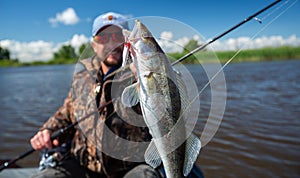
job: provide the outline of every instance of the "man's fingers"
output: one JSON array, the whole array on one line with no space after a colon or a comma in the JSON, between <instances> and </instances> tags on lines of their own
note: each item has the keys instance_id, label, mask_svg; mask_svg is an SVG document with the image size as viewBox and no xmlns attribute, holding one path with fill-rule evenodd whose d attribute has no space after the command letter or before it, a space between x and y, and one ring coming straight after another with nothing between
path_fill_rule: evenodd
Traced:
<instances>
[{"instance_id":1,"label":"man's fingers","mask_svg":"<svg viewBox=\"0 0 300 178\"><path fill-rule=\"evenodd\" d=\"M43 130L42 133L42 139L43 143L46 148L51 149L52 148L51 137L51 132L48 130Z\"/></svg>"},{"instance_id":2,"label":"man's fingers","mask_svg":"<svg viewBox=\"0 0 300 178\"><path fill-rule=\"evenodd\" d=\"M38 134L37 134L30 140L31 144L31 147L32 145L33 149L38 150L42 149L42 147L38 137Z\"/></svg>"},{"instance_id":3,"label":"man's fingers","mask_svg":"<svg viewBox=\"0 0 300 178\"><path fill-rule=\"evenodd\" d=\"M54 139L52 143L54 144L52 145L58 146L59 145L59 141L56 139Z\"/></svg>"},{"instance_id":4,"label":"man's fingers","mask_svg":"<svg viewBox=\"0 0 300 178\"><path fill-rule=\"evenodd\" d=\"M36 150L40 150L44 148L48 148L50 149L52 148L51 137L51 132L48 130L42 130L44 131L40 131L30 140L32 147Z\"/></svg>"}]
</instances>

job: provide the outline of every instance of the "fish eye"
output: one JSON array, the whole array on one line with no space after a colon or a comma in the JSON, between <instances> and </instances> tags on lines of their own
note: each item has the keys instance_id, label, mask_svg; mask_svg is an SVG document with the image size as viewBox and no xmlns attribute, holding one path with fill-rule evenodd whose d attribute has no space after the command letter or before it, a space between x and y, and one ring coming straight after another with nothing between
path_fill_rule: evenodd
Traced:
<instances>
[{"instance_id":1,"label":"fish eye","mask_svg":"<svg viewBox=\"0 0 300 178\"><path fill-rule=\"evenodd\" d=\"M143 36L141 37L147 39L152 37L152 35L147 32L143 32L141 36Z\"/></svg>"}]
</instances>

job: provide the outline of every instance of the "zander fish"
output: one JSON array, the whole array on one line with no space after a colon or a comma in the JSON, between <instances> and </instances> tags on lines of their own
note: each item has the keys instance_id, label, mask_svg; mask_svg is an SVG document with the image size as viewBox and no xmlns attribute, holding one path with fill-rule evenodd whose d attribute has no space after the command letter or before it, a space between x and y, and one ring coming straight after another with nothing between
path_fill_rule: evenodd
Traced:
<instances>
[{"instance_id":1,"label":"zander fish","mask_svg":"<svg viewBox=\"0 0 300 178\"><path fill-rule=\"evenodd\" d=\"M197 158L201 148L201 142L196 136L187 132L184 117L189 105L186 94L186 90L182 80L178 73L174 71L169 60L155 39L145 25L137 19L133 30L129 33L128 40L130 44L130 50L137 73L138 82L128 87L123 91L122 98L123 103L127 106L133 106L140 103L144 120L153 138L148 147L145 153L145 162L155 168L163 163L166 174L168 178L183 177L188 175L192 168Z\"/></svg>"}]
</instances>

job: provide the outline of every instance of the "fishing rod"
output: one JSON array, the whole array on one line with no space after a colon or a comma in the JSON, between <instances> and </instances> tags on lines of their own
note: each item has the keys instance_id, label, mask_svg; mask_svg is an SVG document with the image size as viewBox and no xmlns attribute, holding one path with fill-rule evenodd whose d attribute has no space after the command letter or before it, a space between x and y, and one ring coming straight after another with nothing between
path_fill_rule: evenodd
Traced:
<instances>
[{"instance_id":1,"label":"fishing rod","mask_svg":"<svg viewBox=\"0 0 300 178\"><path fill-rule=\"evenodd\" d=\"M180 62L184 60L194 54L194 53L199 51L203 49L207 46L239 27L245 23L253 19L254 19L258 20L261 24L261 21L255 17L270 8L278 3L283 0L276 0L276 1L270 4L252 15L251 15L239 23L222 33L206 43L196 48L190 52L179 59L172 63L172 65L175 65ZM90 113L84 117L72 124L62 129L55 131L51 136L51 140L52 140L60 136L68 130L75 127L77 125L81 122L89 117L94 114L94 113L104 109L104 107L111 103L113 101L111 100L104 105L97 109L99 110ZM7 168L19 160L29 155L35 151L32 147L31 149L25 152L19 156L12 160L4 163L0 167L0 172L5 169Z\"/></svg>"},{"instance_id":2,"label":"fishing rod","mask_svg":"<svg viewBox=\"0 0 300 178\"><path fill-rule=\"evenodd\" d=\"M179 59L173 62L172 65L175 65L189 57L195 53L203 49L207 46L234 30L242 25L247 22L253 19L257 20L260 24L261 22L261 20L256 17L258 15L275 5L281 1L283 0L277 0L260 10L246 18L242 21L237 24L219 35L215 37L206 43L196 48L185 55Z\"/></svg>"},{"instance_id":3,"label":"fishing rod","mask_svg":"<svg viewBox=\"0 0 300 178\"><path fill-rule=\"evenodd\" d=\"M51 134L51 140L53 140L72 128L73 128L77 125L82 121L94 114L96 111L90 113L89 114L72 124L64 128L60 129L56 131ZM31 148L31 149L25 152L14 159L3 163L4 164L0 166L0 172L5 169L7 168L19 160L29 155L35 151L36 151L35 149Z\"/></svg>"},{"instance_id":4,"label":"fishing rod","mask_svg":"<svg viewBox=\"0 0 300 178\"><path fill-rule=\"evenodd\" d=\"M102 112L104 108L105 107L110 104L111 104L113 100L110 100L100 107L99 107L97 111L94 111L88 114L72 124L71 124L64 128L60 129L56 131L51 134L51 140L53 140L58 137L65 133L67 131L73 128L81 122L85 120L94 114L98 112ZM5 169L9 167L16 162L21 159L31 154L36 150L32 148L31 149L25 152L14 159L3 163L0 167L0 172Z\"/></svg>"}]
</instances>

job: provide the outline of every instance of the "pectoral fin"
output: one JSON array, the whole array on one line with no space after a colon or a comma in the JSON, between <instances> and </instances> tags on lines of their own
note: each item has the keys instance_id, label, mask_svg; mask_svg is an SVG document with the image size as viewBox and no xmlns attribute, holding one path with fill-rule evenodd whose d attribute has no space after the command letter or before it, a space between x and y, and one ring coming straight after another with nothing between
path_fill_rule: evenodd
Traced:
<instances>
[{"instance_id":1,"label":"pectoral fin","mask_svg":"<svg viewBox=\"0 0 300 178\"><path fill-rule=\"evenodd\" d=\"M199 138L193 134L192 133L188 139L187 138L186 145L186 152L185 157L184 166L183 170L184 176L187 176L190 172L197 158L199 153L200 153L201 146L201 142Z\"/></svg>"},{"instance_id":2,"label":"pectoral fin","mask_svg":"<svg viewBox=\"0 0 300 178\"><path fill-rule=\"evenodd\" d=\"M139 102L138 91L138 83L135 83L125 88L122 94L121 99L122 103L126 106L130 107L134 106Z\"/></svg>"},{"instance_id":3,"label":"pectoral fin","mask_svg":"<svg viewBox=\"0 0 300 178\"><path fill-rule=\"evenodd\" d=\"M160 165L162 161L160 157L159 153L155 145L153 140L152 140L149 145L145 153L145 159L146 163L150 165L151 167L156 168Z\"/></svg>"}]
</instances>

